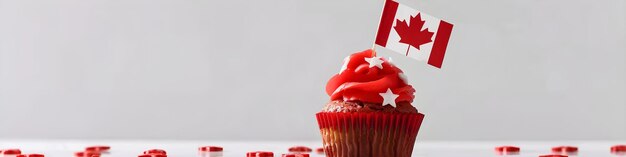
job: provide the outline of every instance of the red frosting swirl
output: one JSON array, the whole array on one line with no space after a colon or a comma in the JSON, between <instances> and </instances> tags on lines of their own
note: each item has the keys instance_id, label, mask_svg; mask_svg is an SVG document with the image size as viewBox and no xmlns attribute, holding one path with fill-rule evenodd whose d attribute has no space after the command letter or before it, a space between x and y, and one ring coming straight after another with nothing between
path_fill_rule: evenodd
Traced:
<instances>
[{"instance_id":1,"label":"red frosting swirl","mask_svg":"<svg viewBox=\"0 0 626 157\"><path fill-rule=\"evenodd\" d=\"M403 75L401 70L384 58L373 58L382 60L382 69L376 66L370 67L370 63L365 60L373 57L374 51L370 49L350 55L346 60L340 73L333 76L328 82L326 86L326 91L331 100L356 101L381 104L383 103L383 98L379 93L385 93L389 88L394 94L399 95L395 100L395 102L413 102L415 89L404 81Z\"/></svg>"}]
</instances>

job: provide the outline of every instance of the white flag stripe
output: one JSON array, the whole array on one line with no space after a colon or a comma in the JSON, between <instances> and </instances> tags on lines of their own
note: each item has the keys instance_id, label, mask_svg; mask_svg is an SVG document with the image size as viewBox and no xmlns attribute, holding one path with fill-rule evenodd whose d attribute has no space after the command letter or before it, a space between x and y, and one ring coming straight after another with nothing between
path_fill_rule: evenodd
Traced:
<instances>
[{"instance_id":1,"label":"white flag stripe","mask_svg":"<svg viewBox=\"0 0 626 157\"><path fill-rule=\"evenodd\" d=\"M431 42L421 45L419 50L407 44L403 43L399 43L400 37L394 28L397 24L397 20L394 20L392 29L391 30L388 41L386 48L388 48L404 55L405 55L408 48L408 56L415 59L425 61L429 58L433 43ZM402 4L399 4L396 14L395 19L402 20L410 21L411 16L415 16L420 13L421 19L425 21L424 27L421 29L427 29L431 32L435 32L431 39L434 41L439 24L440 19L431 16L420 12L407 6Z\"/></svg>"},{"instance_id":2,"label":"white flag stripe","mask_svg":"<svg viewBox=\"0 0 626 157\"><path fill-rule=\"evenodd\" d=\"M425 61L430 65L440 68L444 58L447 46L453 26L452 24L419 11L398 3L392 0L387 0L384 7L375 43L376 44L415 59Z\"/></svg>"}]
</instances>

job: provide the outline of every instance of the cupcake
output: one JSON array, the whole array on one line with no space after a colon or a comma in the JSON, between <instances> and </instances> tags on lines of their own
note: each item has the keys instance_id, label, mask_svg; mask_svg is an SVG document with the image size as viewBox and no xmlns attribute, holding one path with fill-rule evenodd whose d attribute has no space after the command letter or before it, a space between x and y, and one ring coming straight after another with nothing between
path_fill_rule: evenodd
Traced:
<instances>
[{"instance_id":1,"label":"cupcake","mask_svg":"<svg viewBox=\"0 0 626 157\"><path fill-rule=\"evenodd\" d=\"M330 100L316 116L323 140L325 152L328 157L410 157L412 152L416 137L424 115L419 113L415 107L411 105L414 98L414 88L407 83L406 77L401 70L388 60L380 57L376 57L374 50L366 50L351 55L345 58L344 63L339 73L333 76L326 85L326 92L330 96Z\"/></svg>"}]
</instances>

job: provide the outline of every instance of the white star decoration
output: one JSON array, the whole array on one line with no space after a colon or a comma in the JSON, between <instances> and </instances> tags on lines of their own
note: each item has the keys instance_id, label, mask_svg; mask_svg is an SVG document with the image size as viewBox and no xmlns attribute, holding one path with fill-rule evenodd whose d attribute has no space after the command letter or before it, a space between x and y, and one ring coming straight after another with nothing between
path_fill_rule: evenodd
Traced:
<instances>
[{"instance_id":1,"label":"white star decoration","mask_svg":"<svg viewBox=\"0 0 626 157\"><path fill-rule=\"evenodd\" d=\"M385 62L379 57L375 57L377 56L370 58L365 58L365 62L366 60L369 64L369 68L371 68L375 66L381 69L383 69L382 63Z\"/></svg>"},{"instance_id":2,"label":"white star decoration","mask_svg":"<svg viewBox=\"0 0 626 157\"><path fill-rule=\"evenodd\" d=\"M383 101L382 105L385 106L383 105L389 104L395 108L396 108L396 106L395 99L400 95L394 94L388 87L388 90L384 93L379 93L379 95L383 97Z\"/></svg>"},{"instance_id":3,"label":"white star decoration","mask_svg":"<svg viewBox=\"0 0 626 157\"><path fill-rule=\"evenodd\" d=\"M340 74L347 69L348 64L350 60L350 56L348 56L344 58L344 62L340 70L339 74Z\"/></svg>"}]
</instances>

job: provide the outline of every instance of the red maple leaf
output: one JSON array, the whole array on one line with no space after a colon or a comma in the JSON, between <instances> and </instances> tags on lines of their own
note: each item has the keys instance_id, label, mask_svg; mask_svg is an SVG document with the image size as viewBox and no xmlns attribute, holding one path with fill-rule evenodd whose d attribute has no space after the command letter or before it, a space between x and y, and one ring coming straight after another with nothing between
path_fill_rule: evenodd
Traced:
<instances>
[{"instance_id":1,"label":"red maple leaf","mask_svg":"<svg viewBox=\"0 0 626 157\"><path fill-rule=\"evenodd\" d=\"M410 16L410 24L407 24L406 20L402 20L402 21L397 19L396 24L394 28L400 37L400 43L404 43L409 45L406 55L408 55L408 51L411 45L419 50L421 45L432 42L432 37L434 34L434 32L430 32L427 28L423 30L422 29L425 23L421 18L420 13L415 16Z\"/></svg>"}]
</instances>

